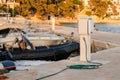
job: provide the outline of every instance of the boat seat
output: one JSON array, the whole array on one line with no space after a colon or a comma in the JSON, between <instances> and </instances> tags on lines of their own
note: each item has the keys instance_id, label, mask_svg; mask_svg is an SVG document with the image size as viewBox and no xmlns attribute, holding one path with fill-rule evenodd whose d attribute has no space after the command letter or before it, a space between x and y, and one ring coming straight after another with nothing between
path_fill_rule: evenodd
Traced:
<instances>
[{"instance_id":1,"label":"boat seat","mask_svg":"<svg viewBox=\"0 0 120 80\"><path fill-rule=\"evenodd\" d=\"M22 40L18 42L18 47L19 45L20 50L26 50L29 49L27 50L31 49L31 48L28 44L27 46L27 43ZM33 44L32 45L32 49L34 50L35 48Z\"/></svg>"},{"instance_id":2,"label":"boat seat","mask_svg":"<svg viewBox=\"0 0 120 80\"><path fill-rule=\"evenodd\" d=\"M24 41L23 43L23 40L22 40L18 42L19 49L22 50L26 50L27 49L27 45Z\"/></svg>"}]
</instances>

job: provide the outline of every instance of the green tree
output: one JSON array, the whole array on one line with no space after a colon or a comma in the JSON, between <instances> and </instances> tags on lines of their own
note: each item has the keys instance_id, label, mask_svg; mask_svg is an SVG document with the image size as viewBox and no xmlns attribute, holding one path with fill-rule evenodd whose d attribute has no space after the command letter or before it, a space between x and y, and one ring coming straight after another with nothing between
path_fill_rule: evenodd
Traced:
<instances>
[{"instance_id":1,"label":"green tree","mask_svg":"<svg viewBox=\"0 0 120 80\"><path fill-rule=\"evenodd\" d=\"M70 17L74 17L74 5L70 0L67 0L63 1L60 3L59 4L60 14L63 16L68 17L72 16Z\"/></svg>"},{"instance_id":2,"label":"green tree","mask_svg":"<svg viewBox=\"0 0 120 80\"><path fill-rule=\"evenodd\" d=\"M80 11L84 9L84 6L82 1L78 0L72 0L73 3L76 8L77 9L81 10ZM78 8L78 7L79 7L80 8Z\"/></svg>"},{"instance_id":3,"label":"green tree","mask_svg":"<svg viewBox=\"0 0 120 80\"><path fill-rule=\"evenodd\" d=\"M29 12L30 5L28 1L26 0L21 0L20 3L20 11L22 16L28 16Z\"/></svg>"},{"instance_id":4,"label":"green tree","mask_svg":"<svg viewBox=\"0 0 120 80\"><path fill-rule=\"evenodd\" d=\"M49 4L51 5L47 5L46 10L47 15L48 14L51 14L55 15L55 10L56 12L55 5L53 4Z\"/></svg>"},{"instance_id":5,"label":"green tree","mask_svg":"<svg viewBox=\"0 0 120 80\"><path fill-rule=\"evenodd\" d=\"M56 16L72 17L73 18L76 11L79 11L83 9L83 3L79 0L15 0L20 3L20 7L17 6L15 9L17 13L17 14L21 14L23 16L29 16L31 14L39 16L40 18L43 17L48 16L46 15L51 14L55 16Z\"/></svg>"},{"instance_id":6,"label":"green tree","mask_svg":"<svg viewBox=\"0 0 120 80\"><path fill-rule=\"evenodd\" d=\"M111 12L113 13L109 15L118 15L120 13L117 12L116 7L113 3L109 1L108 3L110 7L111 6L113 12Z\"/></svg>"},{"instance_id":7,"label":"green tree","mask_svg":"<svg viewBox=\"0 0 120 80\"><path fill-rule=\"evenodd\" d=\"M3 10L3 6L4 8L3 4L1 7L0 5L0 10Z\"/></svg>"},{"instance_id":8,"label":"green tree","mask_svg":"<svg viewBox=\"0 0 120 80\"><path fill-rule=\"evenodd\" d=\"M95 15L99 17L100 18L104 18L105 14L106 15L108 7L107 1L99 0L90 0L89 3L91 9L93 13L93 15Z\"/></svg>"},{"instance_id":9,"label":"green tree","mask_svg":"<svg viewBox=\"0 0 120 80\"><path fill-rule=\"evenodd\" d=\"M92 15L91 11L86 11L86 15L91 16Z\"/></svg>"},{"instance_id":10,"label":"green tree","mask_svg":"<svg viewBox=\"0 0 120 80\"><path fill-rule=\"evenodd\" d=\"M15 8L16 14L20 14L19 15L21 14L21 7L20 6L16 6Z\"/></svg>"}]
</instances>

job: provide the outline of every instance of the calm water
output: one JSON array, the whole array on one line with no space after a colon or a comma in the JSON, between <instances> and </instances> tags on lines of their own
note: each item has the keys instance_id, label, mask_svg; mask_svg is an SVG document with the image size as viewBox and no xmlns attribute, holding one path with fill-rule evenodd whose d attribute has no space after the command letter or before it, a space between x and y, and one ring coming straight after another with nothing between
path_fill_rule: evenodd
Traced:
<instances>
[{"instance_id":1,"label":"calm water","mask_svg":"<svg viewBox=\"0 0 120 80\"><path fill-rule=\"evenodd\" d=\"M107 32L118 33L120 34L120 24L95 24L95 28L100 30L101 31ZM64 26L69 27L77 27L77 24L63 24Z\"/></svg>"}]
</instances>

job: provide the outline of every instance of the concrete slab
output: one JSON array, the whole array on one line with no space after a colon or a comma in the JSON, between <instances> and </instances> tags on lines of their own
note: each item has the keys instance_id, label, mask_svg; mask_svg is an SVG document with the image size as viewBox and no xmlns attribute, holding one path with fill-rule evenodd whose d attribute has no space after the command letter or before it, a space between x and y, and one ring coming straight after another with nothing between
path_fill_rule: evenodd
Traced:
<instances>
[{"instance_id":1,"label":"concrete slab","mask_svg":"<svg viewBox=\"0 0 120 80\"><path fill-rule=\"evenodd\" d=\"M68 69L56 75L43 79L44 80L120 80L120 63L119 65L120 57L120 46L119 48L120 40L120 35L118 34L109 33L99 32L94 32L96 33L92 34L92 39L93 39L101 41L109 42L117 45L117 47L104 50L100 51L97 52L92 54L92 61L97 62L99 62L103 64L99 69L83 70ZM7 74L6 75L10 78L7 80L34 80L41 77L54 73L55 73L61 70L66 68L66 66L73 64L79 64L79 55L78 57L72 58L69 60L65 60L49 63L51 64L45 64L38 66L34 66L29 69L30 70L22 71L14 71ZM68 34L72 32L75 32L75 36L74 36L76 40L80 40L78 38L77 29L61 28L60 28L55 31L66 34Z\"/></svg>"}]
</instances>

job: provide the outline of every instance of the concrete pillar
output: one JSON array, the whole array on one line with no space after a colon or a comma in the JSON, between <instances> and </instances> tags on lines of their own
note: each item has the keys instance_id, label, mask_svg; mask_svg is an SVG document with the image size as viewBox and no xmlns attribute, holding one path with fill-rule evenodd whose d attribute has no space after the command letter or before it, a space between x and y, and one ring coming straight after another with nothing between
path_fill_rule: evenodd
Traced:
<instances>
[{"instance_id":1,"label":"concrete pillar","mask_svg":"<svg viewBox=\"0 0 120 80\"><path fill-rule=\"evenodd\" d=\"M91 34L94 30L94 24L93 20L89 17L81 17L78 21L78 30L80 41L80 61L82 62L86 62L91 61L91 42L90 37L91 39Z\"/></svg>"}]
</instances>

